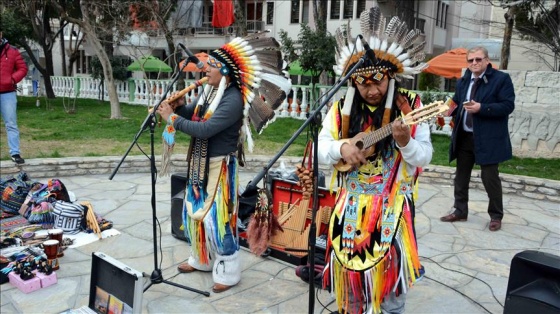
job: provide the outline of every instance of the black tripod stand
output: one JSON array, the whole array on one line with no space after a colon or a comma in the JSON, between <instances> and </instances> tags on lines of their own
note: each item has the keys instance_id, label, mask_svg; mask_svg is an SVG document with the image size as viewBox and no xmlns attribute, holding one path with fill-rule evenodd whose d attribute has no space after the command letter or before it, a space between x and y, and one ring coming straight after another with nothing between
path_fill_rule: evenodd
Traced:
<instances>
[{"instance_id":1,"label":"black tripod stand","mask_svg":"<svg viewBox=\"0 0 560 314\"><path fill-rule=\"evenodd\" d=\"M313 139L313 204L308 243L308 260L310 272L309 289L309 300L308 313L314 313L315 296L314 279L315 260L316 238L316 233L317 227L315 222L317 213L319 206L319 197L318 180L319 176L317 150L318 152L318 141L319 127L322 121L321 114L322 109L340 88L349 78L365 61L366 55L362 56L353 67L348 71L346 75L339 80L324 97L320 105L310 114L308 118L281 149L255 177L249 183L246 188L247 194L256 193L257 189L257 185L263 178L268 171L289 147L305 129L309 124Z\"/></svg>"},{"instance_id":2,"label":"black tripod stand","mask_svg":"<svg viewBox=\"0 0 560 314\"><path fill-rule=\"evenodd\" d=\"M141 134L149 127L150 129L150 156L151 188L152 225L153 233L154 265L154 269L150 276L150 283L144 288L144 292L148 290L153 284L157 284L164 283L187 290L195 292L206 296L210 296L209 292L199 290L182 285L174 283L164 279L162 273L160 266L158 264L158 256L157 233L156 224L159 225L156 212L156 176L157 170L155 162L154 149L154 132L156 121L156 111L162 101L166 99L166 96L179 77L179 75L188 62L184 62L183 67L179 69L179 71L173 80L168 86L159 103L156 105L143 122L139 132L138 132L130 146L113 172L109 178L111 181L132 148L136 143ZM186 61L192 62L190 58Z\"/></svg>"}]
</instances>

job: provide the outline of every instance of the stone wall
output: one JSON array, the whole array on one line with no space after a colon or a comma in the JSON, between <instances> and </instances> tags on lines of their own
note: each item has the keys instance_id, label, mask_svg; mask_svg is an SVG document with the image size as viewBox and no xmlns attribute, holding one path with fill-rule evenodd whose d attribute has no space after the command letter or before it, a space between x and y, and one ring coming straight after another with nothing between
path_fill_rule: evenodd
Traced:
<instances>
[{"instance_id":1,"label":"stone wall","mask_svg":"<svg viewBox=\"0 0 560 314\"><path fill-rule=\"evenodd\" d=\"M515 156L526 157L560 158L560 72L530 71L504 71L510 74L514 85L516 97L516 107L509 121L509 128Z\"/></svg>"},{"instance_id":2,"label":"stone wall","mask_svg":"<svg viewBox=\"0 0 560 314\"><path fill-rule=\"evenodd\" d=\"M77 157L73 158L58 158L28 159L24 165L18 167L11 161L0 161L0 172L2 177L24 171L33 179L52 178L86 175L107 175L107 181L121 161L121 157ZM533 199L546 200L560 203L560 181L551 180L522 176L516 176L505 174L501 174L504 193L518 195ZM443 184L452 185L455 169L450 167L428 165L421 175L422 184ZM117 176L121 173L150 173L150 161L145 156L127 156L115 175ZM239 170L256 174L265 168L270 162L270 156L251 155L246 157L247 166ZM301 157L281 157L269 170L277 170L283 161L287 170L293 171L296 165L301 163ZM172 157L171 172L179 172L186 167L185 156L177 154ZM473 171L470 187L482 190L484 189L480 177L480 171ZM326 166L321 165L320 170L327 174L327 186L330 176L330 169ZM156 166L159 170L160 158L156 156ZM262 187L262 179L258 185Z\"/></svg>"}]
</instances>

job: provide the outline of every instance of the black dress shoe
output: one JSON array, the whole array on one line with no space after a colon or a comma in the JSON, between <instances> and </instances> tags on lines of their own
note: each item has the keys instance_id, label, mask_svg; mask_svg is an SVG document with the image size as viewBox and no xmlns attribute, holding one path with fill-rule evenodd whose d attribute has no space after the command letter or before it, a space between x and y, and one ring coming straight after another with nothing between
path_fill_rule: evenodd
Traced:
<instances>
[{"instance_id":1,"label":"black dress shoe","mask_svg":"<svg viewBox=\"0 0 560 314\"><path fill-rule=\"evenodd\" d=\"M463 221L467 221L467 216L459 216L454 213L451 213L451 214L444 216L443 216L439 219L444 222L450 222Z\"/></svg>"},{"instance_id":2,"label":"black dress shoe","mask_svg":"<svg viewBox=\"0 0 560 314\"><path fill-rule=\"evenodd\" d=\"M497 231L501 229L501 220L494 219L490 222L489 226L489 230L492 231Z\"/></svg>"}]
</instances>

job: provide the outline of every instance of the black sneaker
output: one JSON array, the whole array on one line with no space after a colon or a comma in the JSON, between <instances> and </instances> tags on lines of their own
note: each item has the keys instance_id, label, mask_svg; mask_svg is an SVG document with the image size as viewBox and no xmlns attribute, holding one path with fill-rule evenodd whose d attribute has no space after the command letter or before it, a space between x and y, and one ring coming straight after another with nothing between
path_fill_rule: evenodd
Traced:
<instances>
[{"instance_id":1,"label":"black sneaker","mask_svg":"<svg viewBox=\"0 0 560 314\"><path fill-rule=\"evenodd\" d=\"M25 162L25 160L18 154L14 155L11 156L12 161L16 163L17 164L24 164Z\"/></svg>"}]
</instances>

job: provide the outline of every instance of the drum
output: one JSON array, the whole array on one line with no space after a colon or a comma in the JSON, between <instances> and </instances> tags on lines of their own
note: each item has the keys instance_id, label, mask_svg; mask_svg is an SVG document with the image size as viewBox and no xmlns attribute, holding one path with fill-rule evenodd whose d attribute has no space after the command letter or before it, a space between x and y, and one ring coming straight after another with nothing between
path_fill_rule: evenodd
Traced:
<instances>
[{"instance_id":1,"label":"drum","mask_svg":"<svg viewBox=\"0 0 560 314\"><path fill-rule=\"evenodd\" d=\"M57 257L63 257L64 255L62 244L63 242L63 230L61 229L49 229L48 232L49 239L58 240L59 242L58 250L58 254Z\"/></svg>"},{"instance_id":2,"label":"drum","mask_svg":"<svg viewBox=\"0 0 560 314\"><path fill-rule=\"evenodd\" d=\"M48 263L52 268L54 270L58 270L59 268L58 257L57 259L58 252L59 242L60 241L51 239L43 242L44 251L47 257Z\"/></svg>"}]
</instances>

